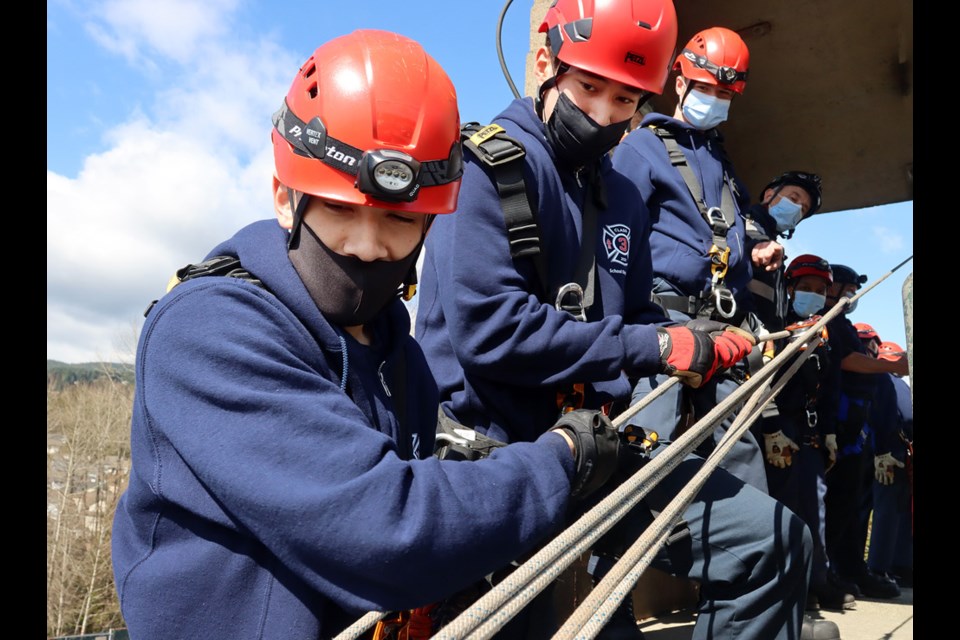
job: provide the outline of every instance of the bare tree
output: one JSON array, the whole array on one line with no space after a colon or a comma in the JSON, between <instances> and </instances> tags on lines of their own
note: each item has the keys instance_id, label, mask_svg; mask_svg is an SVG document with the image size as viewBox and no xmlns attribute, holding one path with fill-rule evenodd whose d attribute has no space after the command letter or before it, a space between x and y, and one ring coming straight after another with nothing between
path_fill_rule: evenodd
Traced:
<instances>
[{"instance_id":1,"label":"bare tree","mask_svg":"<svg viewBox=\"0 0 960 640\"><path fill-rule=\"evenodd\" d=\"M116 595L110 559L110 533L116 503L127 483L129 471L129 429L132 407L133 385L112 380L108 374L91 383L70 385L59 391L48 382L47 401L47 480L48 502L47 559L47 635L79 634L124 626Z\"/></svg>"}]
</instances>

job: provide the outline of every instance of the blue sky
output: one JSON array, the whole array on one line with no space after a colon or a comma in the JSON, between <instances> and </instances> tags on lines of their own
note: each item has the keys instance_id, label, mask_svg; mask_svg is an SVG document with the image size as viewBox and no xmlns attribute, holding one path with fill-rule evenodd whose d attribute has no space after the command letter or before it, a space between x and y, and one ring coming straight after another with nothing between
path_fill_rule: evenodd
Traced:
<instances>
[{"instance_id":1,"label":"blue sky","mask_svg":"<svg viewBox=\"0 0 960 640\"><path fill-rule=\"evenodd\" d=\"M360 28L387 28L417 40L444 67L457 88L462 121L490 121L512 98L495 49L497 25L503 0L423 0L405 3L382 0L326 1L196 0L47 0L47 358L66 362L131 361L145 306L161 294L175 269L200 259L216 244L250 221L271 216L270 116L279 105L299 64L322 42ZM786 243L788 254L814 253L867 274L872 283L913 253L913 201L854 211L830 213L802 222L794 239ZM901 288L913 265L909 262L862 298L851 319L872 324L883 339L906 345ZM531 2L513 1L503 23L503 51L515 85L523 92ZM825 199L829 199L829 176L824 176Z\"/></svg>"}]
</instances>

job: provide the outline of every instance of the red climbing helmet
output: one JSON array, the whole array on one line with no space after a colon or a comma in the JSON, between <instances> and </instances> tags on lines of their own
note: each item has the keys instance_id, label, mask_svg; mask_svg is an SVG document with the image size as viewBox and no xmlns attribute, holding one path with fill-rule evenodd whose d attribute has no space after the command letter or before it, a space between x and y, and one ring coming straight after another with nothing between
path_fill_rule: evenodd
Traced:
<instances>
[{"instance_id":1,"label":"red climbing helmet","mask_svg":"<svg viewBox=\"0 0 960 640\"><path fill-rule=\"evenodd\" d=\"M787 281L793 280L805 276L815 276L824 279L829 284L833 283L832 271L829 263L824 259L818 256L811 254L803 254L792 260L785 270L785 277Z\"/></svg>"},{"instance_id":2,"label":"red climbing helmet","mask_svg":"<svg viewBox=\"0 0 960 640\"><path fill-rule=\"evenodd\" d=\"M878 353L877 357L880 359L891 360L897 360L905 354L905 350L896 343L889 341L882 341L878 348Z\"/></svg>"},{"instance_id":3,"label":"red climbing helmet","mask_svg":"<svg viewBox=\"0 0 960 640\"><path fill-rule=\"evenodd\" d=\"M459 113L454 85L439 64L415 41L395 33L378 30L358 30L320 45L301 67L293 81L282 107L274 114L272 137L277 178L286 186L297 191L335 201L426 214L443 214L455 211L462 172Z\"/></svg>"},{"instance_id":4,"label":"red climbing helmet","mask_svg":"<svg viewBox=\"0 0 960 640\"><path fill-rule=\"evenodd\" d=\"M681 74L687 79L713 85L723 85L739 94L743 94L749 69L749 50L740 36L732 30L722 27L712 27L699 32L693 36L677 57L672 69L680 69Z\"/></svg>"},{"instance_id":5,"label":"red climbing helmet","mask_svg":"<svg viewBox=\"0 0 960 640\"><path fill-rule=\"evenodd\" d=\"M661 94L670 71L671 61L676 47L677 19L674 5L671 0L555 0L548 9L538 31L547 33L553 55L561 62L612 80L656 94Z\"/></svg>"},{"instance_id":6,"label":"red climbing helmet","mask_svg":"<svg viewBox=\"0 0 960 640\"><path fill-rule=\"evenodd\" d=\"M858 336L861 340L875 339L879 344L881 341L875 329L869 324L860 322L862 323L855 323L854 326L857 330Z\"/></svg>"}]
</instances>

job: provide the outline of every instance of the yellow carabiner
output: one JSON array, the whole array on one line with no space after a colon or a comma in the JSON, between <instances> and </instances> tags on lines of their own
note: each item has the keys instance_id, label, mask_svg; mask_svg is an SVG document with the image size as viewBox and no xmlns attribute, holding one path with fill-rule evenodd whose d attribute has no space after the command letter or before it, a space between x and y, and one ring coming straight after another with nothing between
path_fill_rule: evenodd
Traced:
<instances>
[{"instance_id":1,"label":"yellow carabiner","mask_svg":"<svg viewBox=\"0 0 960 640\"><path fill-rule=\"evenodd\" d=\"M715 281L724 278L727 272L730 252L729 246L722 251L714 244L709 251L708 254L711 260L711 272Z\"/></svg>"}]
</instances>

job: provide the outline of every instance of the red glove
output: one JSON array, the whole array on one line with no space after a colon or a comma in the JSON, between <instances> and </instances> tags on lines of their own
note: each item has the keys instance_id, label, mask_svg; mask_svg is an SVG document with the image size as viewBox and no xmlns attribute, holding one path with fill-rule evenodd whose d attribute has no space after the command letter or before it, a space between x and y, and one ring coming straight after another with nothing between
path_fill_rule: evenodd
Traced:
<instances>
[{"instance_id":1,"label":"red glove","mask_svg":"<svg viewBox=\"0 0 960 640\"><path fill-rule=\"evenodd\" d=\"M686 326L692 330L697 330L706 332L713 338L717 360L717 369L726 369L749 356L757 342L756 337L746 330L721 322L698 318L687 323Z\"/></svg>"},{"instance_id":2,"label":"red glove","mask_svg":"<svg viewBox=\"0 0 960 640\"><path fill-rule=\"evenodd\" d=\"M658 329L661 364L664 374L679 376L686 385L696 388L709 380L717 369L726 369L748 356L757 340L747 332L724 323L701 319L696 319L683 326L672 326Z\"/></svg>"}]
</instances>

